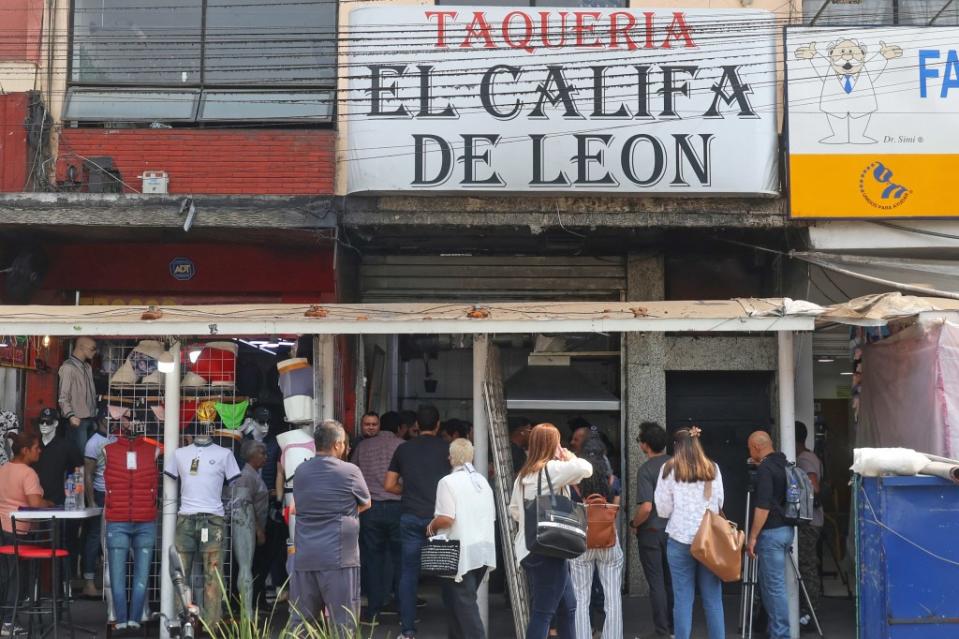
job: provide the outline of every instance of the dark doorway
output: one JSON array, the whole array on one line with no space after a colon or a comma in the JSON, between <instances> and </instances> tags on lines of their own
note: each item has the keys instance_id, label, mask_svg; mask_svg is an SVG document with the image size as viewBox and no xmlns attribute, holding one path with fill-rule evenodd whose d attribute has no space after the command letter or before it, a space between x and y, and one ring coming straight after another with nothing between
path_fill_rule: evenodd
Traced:
<instances>
[{"instance_id":1,"label":"dark doorway","mask_svg":"<svg viewBox=\"0 0 959 639\"><path fill-rule=\"evenodd\" d=\"M770 398L771 372L666 372L667 426L670 433L685 426L696 425L702 429L702 441L706 454L718 464L722 474L725 498L724 511L728 518L743 526L748 482L748 470L746 462L748 455L746 442L751 432L761 427L768 428L772 424Z\"/></svg>"}]
</instances>

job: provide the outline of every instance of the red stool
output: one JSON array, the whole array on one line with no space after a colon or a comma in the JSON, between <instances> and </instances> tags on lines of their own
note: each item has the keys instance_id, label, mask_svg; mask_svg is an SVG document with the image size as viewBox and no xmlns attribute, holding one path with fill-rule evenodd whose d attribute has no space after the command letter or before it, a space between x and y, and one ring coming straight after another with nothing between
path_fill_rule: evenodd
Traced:
<instances>
[{"instance_id":1,"label":"red stool","mask_svg":"<svg viewBox=\"0 0 959 639\"><path fill-rule=\"evenodd\" d=\"M11 623L16 624L19 615L27 616L26 636L45 636L52 631L53 637L58 637L61 607L64 602L65 583L61 583L61 563L70 556L67 550L60 548L59 527L55 517L44 519L30 519L29 534L13 534L13 544L0 546L0 554L15 558L13 575L8 576L7 587L14 587ZM49 596L45 596L40 586L40 562L49 562L51 577ZM30 594L28 605L21 607L21 573L26 576L25 590ZM75 636L70 608L68 604L64 609L71 639ZM44 630L42 620L45 615L51 617L51 625ZM12 530L18 531L16 514L11 514Z\"/></svg>"}]
</instances>

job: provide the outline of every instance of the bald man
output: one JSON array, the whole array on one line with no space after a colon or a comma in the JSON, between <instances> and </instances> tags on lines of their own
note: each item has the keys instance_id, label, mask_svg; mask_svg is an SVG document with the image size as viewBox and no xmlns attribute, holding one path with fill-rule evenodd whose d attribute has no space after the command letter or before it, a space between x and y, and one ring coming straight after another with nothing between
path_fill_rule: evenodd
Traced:
<instances>
[{"instance_id":1,"label":"bald man","mask_svg":"<svg viewBox=\"0 0 959 639\"><path fill-rule=\"evenodd\" d=\"M785 581L787 554L793 542L794 529L784 521L783 517L786 495L786 458L783 453L775 451L770 435L764 431L756 431L749 436L748 445L750 458L757 466L753 519L747 549L751 557L758 558L759 588L763 604L768 613L769 621L768 636L772 639L790 639L789 607Z\"/></svg>"},{"instance_id":2,"label":"bald man","mask_svg":"<svg viewBox=\"0 0 959 639\"><path fill-rule=\"evenodd\" d=\"M76 340L72 354L61 366L58 371L59 381L58 401L62 418L68 421L68 438L82 453L90 436L95 429L95 418L97 413L96 394L91 363L97 351L97 343L90 337L81 337Z\"/></svg>"}]
</instances>

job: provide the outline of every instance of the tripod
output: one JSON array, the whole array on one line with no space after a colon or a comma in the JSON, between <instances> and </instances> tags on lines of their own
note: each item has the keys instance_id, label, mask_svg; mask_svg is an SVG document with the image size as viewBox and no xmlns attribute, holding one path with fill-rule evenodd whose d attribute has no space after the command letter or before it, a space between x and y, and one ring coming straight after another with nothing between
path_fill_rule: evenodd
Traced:
<instances>
[{"instance_id":1,"label":"tripod","mask_svg":"<svg viewBox=\"0 0 959 639\"><path fill-rule=\"evenodd\" d=\"M743 556L742 583L742 589L740 597L740 623L741 635L743 639L752 639L753 627L753 620L755 609L756 589L758 585L758 557L752 559L747 551ZM824 637L815 609L812 604L797 562L792 553L792 545L785 551L793 567L799 584L819 636ZM745 534L749 539L752 513L751 504L752 490L748 490L746 497Z\"/></svg>"}]
</instances>

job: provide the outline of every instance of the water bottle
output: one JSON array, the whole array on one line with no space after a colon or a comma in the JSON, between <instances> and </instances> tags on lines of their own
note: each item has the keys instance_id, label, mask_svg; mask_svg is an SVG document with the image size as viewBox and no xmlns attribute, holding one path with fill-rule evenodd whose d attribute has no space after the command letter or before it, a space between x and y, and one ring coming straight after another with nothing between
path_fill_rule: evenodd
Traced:
<instances>
[{"instance_id":1,"label":"water bottle","mask_svg":"<svg viewBox=\"0 0 959 639\"><path fill-rule=\"evenodd\" d=\"M77 506L75 489L76 485L75 476L74 472L67 475L65 487L65 495L64 510L76 510Z\"/></svg>"}]
</instances>

